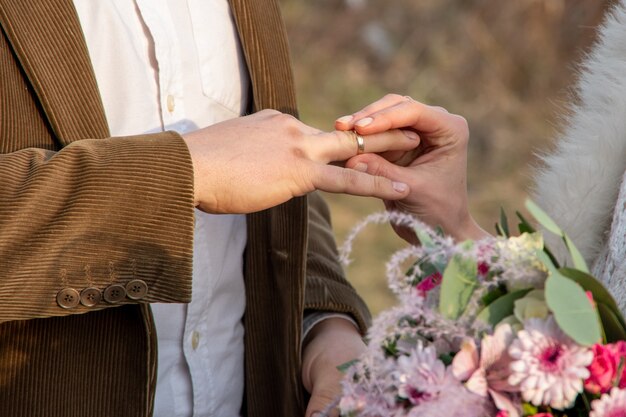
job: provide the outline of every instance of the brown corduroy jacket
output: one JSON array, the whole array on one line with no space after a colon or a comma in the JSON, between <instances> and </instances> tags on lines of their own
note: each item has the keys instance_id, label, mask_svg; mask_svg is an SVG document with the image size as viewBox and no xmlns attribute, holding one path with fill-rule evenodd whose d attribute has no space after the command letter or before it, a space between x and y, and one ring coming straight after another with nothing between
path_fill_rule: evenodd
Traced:
<instances>
[{"instance_id":1,"label":"brown corduroy jacket","mask_svg":"<svg viewBox=\"0 0 626 417\"><path fill-rule=\"evenodd\" d=\"M148 302L190 302L193 217L193 171L187 148L175 132L111 139L81 28L71 0L0 0L0 261L0 417L151 416L156 374L156 338ZM326 206L316 194L271 209L248 216L248 244L245 257L247 309L245 315L245 351L246 389L243 413L249 416L297 416L303 413L306 398L299 378L301 319L307 309L350 313L364 329L368 317L366 307L345 280L338 264ZM296 115L292 78L284 29L276 0L230 0L252 80L253 110L272 108ZM80 303L82 290L94 287L101 294L115 284L125 287L130 281L145 281L149 291L139 303L126 296L114 303L103 299L90 308Z\"/></svg>"}]
</instances>

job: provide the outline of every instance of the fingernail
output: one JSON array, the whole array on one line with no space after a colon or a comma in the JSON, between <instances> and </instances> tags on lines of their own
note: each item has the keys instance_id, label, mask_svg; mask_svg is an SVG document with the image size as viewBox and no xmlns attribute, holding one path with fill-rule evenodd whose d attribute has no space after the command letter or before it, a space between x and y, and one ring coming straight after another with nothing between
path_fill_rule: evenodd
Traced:
<instances>
[{"instance_id":1,"label":"fingernail","mask_svg":"<svg viewBox=\"0 0 626 417\"><path fill-rule=\"evenodd\" d=\"M419 135L415 132L411 130L405 130L401 131L410 139L413 140L417 140L419 137Z\"/></svg>"},{"instance_id":2,"label":"fingernail","mask_svg":"<svg viewBox=\"0 0 626 417\"><path fill-rule=\"evenodd\" d=\"M366 172L368 167L367 164L360 162L353 167L354 170L361 172Z\"/></svg>"},{"instance_id":3,"label":"fingernail","mask_svg":"<svg viewBox=\"0 0 626 417\"><path fill-rule=\"evenodd\" d=\"M395 191L402 193L406 191L408 189L408 185L404 183L398 182L393 182L392 185Z\"/></svg>"},{"instance_id":4,"label":"fingernail","mask_svg":"<svg viewBox=\"0 0 626 417\"><path fill-rule=\"evenodd\" d=\"M353 120L353 116L349 115L345 116L343 116L337 119L336 121L342 123L348 123Z\"/></svg>"},{"instance_id":5,"label":"fingernail","mask_svg":"<svg viewBox=\"0 0 626 417\"><path fill-rule=\"evenodd\" d=\"M364 127L372 123L373 119L371 117L367 117L367 118L362 119L355 123L357 125L355 126Z\"/></svg>"}]
</instances>

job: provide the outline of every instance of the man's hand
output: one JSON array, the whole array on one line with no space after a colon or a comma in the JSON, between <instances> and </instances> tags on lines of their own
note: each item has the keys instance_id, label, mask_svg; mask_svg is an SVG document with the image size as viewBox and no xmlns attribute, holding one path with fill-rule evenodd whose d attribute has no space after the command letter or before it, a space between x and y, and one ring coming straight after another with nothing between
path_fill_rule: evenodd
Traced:
<instances>
[{"instance_id":1,"label":"man's hand","mask_svg":"<svg viewBox=\"0 0 626 417\"><path fill-rule=\"evenodd\" d=\"M430 106L417 102L410 98L397 95L388 95L353 115L340 118L336 123L336 129L341 130L355 129L362 135L379 134L389 129L409 129L419 135L420 144L418 148L409 152L402 151L388 152L380 155L366 154L355 156L346 163L348 167L374 175L380 175L392 180L408 184L411 191L408 196L392 200L384 199L387 209L408 212L433 227L441 226L445 232L458 240L483 238L488 234L479 227L470 214L468 206L467 187L467 153L469 134L467 123L463 117L449 113L443 108ZM393 227L399 235L412 243L416 243L416 238L413 232L402 228Z\"/></svg>"},{"instance_id":2,"label":"man's hand","mask_svg":"<svg viewBox=\"0 0 626 417\"><path fill-rule=\"evenodd\" d=\"M358 358L364 351L366 347L354 325L347 320L340 318L329 318L317 324L311 331L304 342L302 378L305 387L311 396L306 412L306 417L311 417L314 413L323 411L341 395L341 382L343 375L336 367ZM337 417L338 413L335 408L330 415Z\"/></svg>"},{"instance_id":3,"label":"man's hand","mask_svg":"<svg viewBox=\"0 0 626 417\"><path fill-rule=\"evenodd\" d=\"M390 200L406 197L409 191L406 185L386 178L345 168L343 162L357 154L357 142L353 132L322 132L306 125L291 116L272 110L265 110L253 115L234 119L183 135L193 160L196 204L203 211L214 213L250 213L274 206L317 189L330 192L337 192L365 196L374 196ZM415 148L419 143L400 131L391 131L368 137L365 144L366 152L407 151Z\"/></svg>"}]
</instances>

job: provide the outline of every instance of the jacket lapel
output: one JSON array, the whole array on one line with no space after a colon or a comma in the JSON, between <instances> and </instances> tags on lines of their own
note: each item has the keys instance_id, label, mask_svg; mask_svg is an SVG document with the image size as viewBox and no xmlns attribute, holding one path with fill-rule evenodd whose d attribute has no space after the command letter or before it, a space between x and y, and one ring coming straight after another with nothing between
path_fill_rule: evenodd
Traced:
<instances>
[{"instance_id":1,"label":"jacket lapel","mask_svg":"<svg viewBox=\"0 0 626 417\"><path fill-rule=\"evenodd\" d=\"M107 121L78 17L74 8L72 0L48 0L44 1L24 0L0 0L0 24L25 72L56 136L64 146L81 138L100 138L109 136Z\"/></svg>"},{"instance_id":2,"label":"jacket lapel","mask_svg":"<svg viewBox=\"0 0 626 417\"><path fill-rule=\"evenodd\" d=\"M285 29L282 20L278 2L274 0L229 0L235 18L251 78L254 107L255 111L268 108L274 109L297 116L294 84Z\"/></svg>"}]
</instances>

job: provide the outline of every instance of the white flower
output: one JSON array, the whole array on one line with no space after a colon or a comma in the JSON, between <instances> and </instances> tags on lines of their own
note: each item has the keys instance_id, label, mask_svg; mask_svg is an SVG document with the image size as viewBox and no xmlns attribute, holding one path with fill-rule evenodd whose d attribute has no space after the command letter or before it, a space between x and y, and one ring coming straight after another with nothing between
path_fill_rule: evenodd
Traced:
<instances>
[{"instance_id":1,"label":"white flower","mask_svg":"<svg viewBox=\"0 0 626 417\"><path fill-rule=\"evenodd\" d=\"M613 388L609 394L602 395L600 399L595 400L591 403L592 409L588 417L626 417L626 390L622 390L618 388Z\"/></svg>"},{"instance_id":2,"label":"white flower","mask_svg":"<svg viewBox=\"0 0 626 417\"><path fill-rule=\"evenodd\" d=\"M590 350L578 345L560 330L552 315L546 319L530 319L524 323L526 328L518 333L518 338L514 340L509 349L509 354L513 359L509 381L511 385L519 385L524 400L536 405L547 405L557 409L568 408L583 389L583 381L590 375L587 366L593 361L593 354Z\"/></svg>"}]
</instances>

